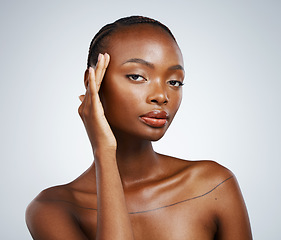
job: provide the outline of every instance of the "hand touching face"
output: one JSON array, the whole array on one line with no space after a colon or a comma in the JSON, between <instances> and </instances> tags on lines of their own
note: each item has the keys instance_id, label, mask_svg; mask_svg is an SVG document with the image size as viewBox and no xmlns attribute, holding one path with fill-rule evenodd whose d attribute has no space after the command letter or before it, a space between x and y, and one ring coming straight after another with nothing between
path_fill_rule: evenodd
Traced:
<instances>
[{"instance_id":1,"label":"hand touching face","mask_svg":"<svg viewBox=\"0 0 281 240\"><path fill-rule=\"evenodd\" d=\"M102 105L98 94L105 72L110 60L110 56L107 54L100 54L95 70L91 67L85 71L85 83L86 91L85 95L82 95L79 97L82 102L78 110L80 116L85 126L87 132L94 152L99 149L104 149L108 151L110 149L115 151L117 145L116 140L105 117Z\"/></svg>"}]
</instances>

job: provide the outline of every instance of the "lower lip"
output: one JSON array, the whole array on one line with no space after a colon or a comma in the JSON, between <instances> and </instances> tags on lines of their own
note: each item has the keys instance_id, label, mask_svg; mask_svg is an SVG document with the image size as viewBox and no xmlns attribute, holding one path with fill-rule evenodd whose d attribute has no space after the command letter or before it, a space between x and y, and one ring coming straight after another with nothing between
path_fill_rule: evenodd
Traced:
<instances>
[{"instance_id":1,"label":"lower lip","mask_svg":"<svg viewBox=\"0 0 281 240\"><path fill-rule=\"evenodd\" d=\"M141 117L142 121L148 125L152 127L157 127L157 128L165 126L167 122L167 119L161 119L146 117Z\"/></svg>"}]
</instances>

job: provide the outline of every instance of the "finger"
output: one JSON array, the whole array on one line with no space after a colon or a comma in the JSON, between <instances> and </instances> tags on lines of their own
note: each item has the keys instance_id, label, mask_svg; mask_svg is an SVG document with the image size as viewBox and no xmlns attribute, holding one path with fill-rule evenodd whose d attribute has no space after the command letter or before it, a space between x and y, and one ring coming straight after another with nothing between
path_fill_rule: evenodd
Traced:
<instances>
[{"instance_id":1,"label":"finger","mask_svg":"<svg viewBox=\"0 0 281 240\"><path fill-rule=\"evenodd\" d=\"M85 107L85 95L80 95L79 98L81 102L81 103L78 109L78 112L81 118L83 119L83 114Z\"/></svg>"},{"instance_id":2,"label":"finger","mask_svg":"<svg viewBox=\"0 0 281 240\"><path fill-rule=\"evenodd\" d=\"M96 83L95 78L96 80L96 71L91 67L89 67L88 83L88 87L87 90L91 95L97 93Z\"/></svg>"},{"instance_id":3,"label":"finger","mask_svg":"<svg viewBox=\"0 0 281 240\"><path fill-rule=\"evenodd\" d=\"M99 56L99 60L97 64L96 71L96 81L97 91L98 91L102 81L104 73L105 62L106 60L105 55L101 54Z\"/></svg>"},{"instance_id":4,"label":"finger","mask_svg":"<svg viewBox=\"0 0 281 240\"><path fill-rule=\"evenodd\" d=\"M88 99L90 98L88 97L90 93L90 87L91 81L93 81L91 77L91 73L92 75L91 71L94 70L90 68L92 67L89 67L87 77L87 84L88 82L85 95L80 95L79 98L82 103L81 104L79 108L80 110L84 110L86 104L87 106L89 101Z\"/></svg>"},{"instance_id":5,"label":"finger","mask_svg":"<svg viewBox=\"0 0 281 240\"><path fill-rule=\"evenodd\" d=\"M85 98L86 98L85 100L89 99L90 100L86 101L86 106L94 104L93 106L96 106L96 102L97 103L100 101L97 88L95 78L96 80L96 73L95 75L96 70L95 70L91 67L89 67L89 83ZM88 105L87 103L88 101L89 103Z\"/></svg>"},{"instance_id":6,"label":"finger","mask_svg":"<svg viewBox=\"0 0 281 240\"><path fill-rule=\"evenodd\" d=\"M90 111L92 104L91 98L90 96L89 87L88 87L86 92L85 95L83 95L79 96L80 101L83 97L83 100L81 104L78 109L79 114L83 121L84 121L84 119L88 114Z\"/></svg>"},{"instance_id":7,"label":"finger","mask_svg":"<svg viewBox=\"0 0 281 240\"><path fill-rule=\"evenodd\" d=\"M87 82L88 82L85 95L80 95L79 98L82 103L81 102L80 108L83 109L84 109L86 104L87 106L89 101L88 99L89 99L90 90L90 86L92 83L90 82L93 82L92 75L93 75L92 72L93 70L90 66L88 70Z\"/></svg>"},{"instance_id":8,"label":"finger","mask_svg":"<svg viewBox=\"0 0 281 240\"><path fill-rule=\"evenodd\" d=\"M82 111L83 110L85 106L85 105L87 98L88 92L87 89L85 95L80 95L79 97L79 101L80 99L81 103L79 107Z\"/></svg>"},{"instance_id":9,"label":"finger","mask_svg":"<svg viewBox=\"0 0 281 240\"><path fill-rule=\"evenodd\" d=\"M85 95L80 95L79 98L82 103L85 97Z\"/></svg>"},{"instance_id":10,"label":"finger","mask_svg":"<svg viewBox=\"0 0 281 240\"><path fill-rule=\"evenodd\" d=\"M99 89L99 88L104 77L105 73L106 70L109 64L110 59L110 55L106 53L104 55L105 60L104 65L101 76L101 80L98 85L98 91Z\"/></svg>"},{"instance_id":11,"label":"finger","mask_svg":"<svg viewBox=\"0 0 281 240\"><path fill-rule=\"evenodd\" d=\"M105 53L104 55L100 54L99 57L99 61L97 65L96 72L96 79L97 91L99 91L100 87L102 82L107 68L109 64L110 58L109 54Z\"/></svg>"},{"instance_id":12,"label":"finger","mask_svg":"<svg viewBox=\"0 0 281 240\"><path fill-rule=\"evenodd\" d=\"M107 53L105 53L105 57L106 61L105 64L105 68L107 68L110 60L110 55Z\"/></svg>"}]
</instances>

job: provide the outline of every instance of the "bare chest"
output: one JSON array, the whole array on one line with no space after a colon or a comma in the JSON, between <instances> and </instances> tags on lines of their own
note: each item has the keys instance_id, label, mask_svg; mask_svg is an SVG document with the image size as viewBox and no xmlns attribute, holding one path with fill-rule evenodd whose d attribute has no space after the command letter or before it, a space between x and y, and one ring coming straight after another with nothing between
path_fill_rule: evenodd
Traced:
<instances>
[{"instance_id":1,"label":"bare chest","mask_svg":"<svg viewBox=\"0 0 281 240\"><path fill-rule=\"evenodd\" d=\"M212 211L209 207L208 201L214 201L211 199L206 198L204 199L199 199L175 203L174 205L168 205L153 209L147 209L139 211L130 212L130 217L134 234L136 240L153 240L157 239L162 240L193 240L191 239L209 240L213 239L216 231L216 227L214 215ZM78 217L81 228L89 239L95 239L97 226L97 210L79 209L76 213Z\"/></svg>"}]
</instances>

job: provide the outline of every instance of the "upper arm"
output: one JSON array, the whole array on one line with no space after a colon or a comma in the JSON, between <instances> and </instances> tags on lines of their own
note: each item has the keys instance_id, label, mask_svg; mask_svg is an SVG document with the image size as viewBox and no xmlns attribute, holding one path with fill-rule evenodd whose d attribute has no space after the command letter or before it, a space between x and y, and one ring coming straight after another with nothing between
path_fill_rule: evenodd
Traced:
<instances>
[{"instance_id":1,"label":"upper arm","mask_svg":"<svg viewBox=\"0 0 281 240\"><path fill-rule=\"evenodd\" d=\"M234 175L233 178L230 179L223 184L218 192L217 203L217 216L218 224L217 239L222 240L248 240L252 239L250 225L246 207L238 184Z\"/></svg>"},{"instance_id":2,"label":"upper arm","mask_svg":"<svg viewBox=\"0 0 281 240\"><path fill-rule=\"evenodd\" d=\"M67 209L63 208L57 204L50 202L45 202L34 200L28 207L26 213L26 222L29 230L34 240L66 240L83 240L87 239L81 230L76 220L75 219Z\"/></svg>"}]
</instances>

